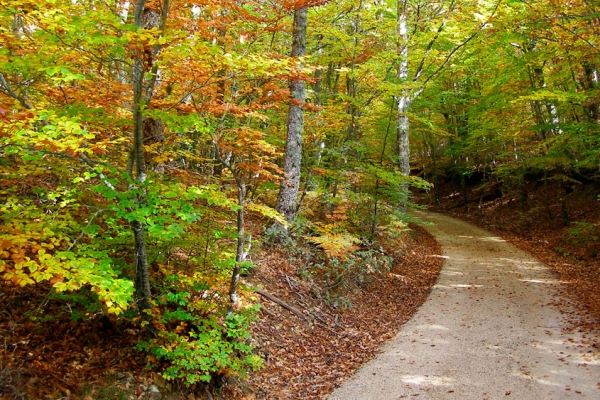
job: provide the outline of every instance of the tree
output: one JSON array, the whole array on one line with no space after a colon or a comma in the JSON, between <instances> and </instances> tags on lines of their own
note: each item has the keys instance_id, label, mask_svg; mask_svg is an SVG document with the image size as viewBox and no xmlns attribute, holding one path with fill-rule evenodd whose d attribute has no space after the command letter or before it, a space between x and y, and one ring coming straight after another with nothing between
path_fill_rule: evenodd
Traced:
<instances>
[{"instance_id":1,"label":"tree","mask_svg":"<svg viewBox=\"0 0 600 400\"><path fill-rule=\"evenodd\" d=\"M133 143L128 166L128 173L131 180L139 187L144 187L147 178L146 155L144 148L144 139L148 139L148 136L161 135L156 131L162 128L160 121L147 118L143 113L143 108L149 106L153 97L155 86L159 71L154 59L160 50L160 35L165 28L170 6L170 0L164 0L159 10L147 6L145 0L137 0L134 10L134 25L140 29L149 30L154 29L160 31L157 43L134 53L134 58L132 75L133 97ZM146 248L145 229L143 222L134 218L131 222L131 226L135 242L135 256L136 276L135 280L136 296L140 311L149 310L152 306L150 300L152 295L149 274L148 257ZM145 194L143 190L136 200L140 204L145 203ZM154 328L150 325L150 332L155 335ZM144 133L150 131L150 135Z\"/></svg>"},{"instance_id":2,"label":"tree","mask_svg":"<svg viewBox=\"0 0 600 400\"><path fill-rule=\"evenodd\" d=\"M287 122L286 146L283 170L285 178L281 181L279 193L275 209L283 215L288 223L292 222L298 211L298 196L300 184L302 149L302 136L304 124L304 103L306 98L305 79L301 75L302 63L300 59L306 54L306 41L308 6L302 4L295 7L294 14L291 57L298 59L296 76L291 78L289 87L291 96Z\"/></svg>"},{"instance_id":3,"label":"tree","mask_svg":"<svg viewBox=\"0 0 600 400\"><path fill-rule=\"evenodd\" d=\"M564 223L570 223L565 198L570 186L594 178L588 154L598 146L594 136L597 129L594 119L595 89L592 76L593 70L585 67L595 63L594 39L590 37L595 9L589 2L581 1L568 4L513 2L501 5L489 29L483 30L464 51L456 55L456 61L423 95L422 101L414 102L414 111L422 115L431 115L429 127L419 127L436 134L440 141L439 149L428 163L428 169L439 169L440 162L462 181L463 191L466 177L480 182L480 196L496 191L520 201L526 207L528 183L540 183L546 190L546 211L553 219L557 213L552 211L550 188L554 186L558 195L560 211Z\"/></svg>"},{"instance_id":4,"label":"tree","mask_svg":"<svg viewBox=\"0 0 600 400\"><path fill-rule=\"evenodd\" d=\"M410 176L410 162L409 119L407 114L411 104L424 91L428 84L442 72L455 56L457 52L469 44L487 25L489 20L493 19L500 3L499 1L488 10L476 10L490 15L478 14L484 18L465 38L455 43L442 36L445 31L450 30L447 25L453 13L460 9L454 0L446 6L437 2L423 5L420 2L414 5L406 0L397 2L397 13L399 45L399 55L398 80L405 85L401 95L395 95L398 109L397 118L397 135L399 164L401 172L406 176ZM427 44L421 52L420 59L417 63L411 78L412 87L406 85L409 78L409 47L416 37L409 38L408 17L412 13L415 17L414 22L413 37L420 29L419 25L430 25L441 20L436 31L429 28L429 36ZM445 55L438 50L441 41L446 48L450 45ZM437 54L437 62L428 60Z\"/></svg>"},{"instance_id":5,"label":"tree","mask_svg":"<svg viewBox=\"0 0 600 400\"><path fill-rule=\"evenodd\" d=\"M410 174L418 152L422 176L437 182L447 177L462 188L465 205L467 181L478 181L481 200L489 190L526 202L528 180L538 181L548 189L547 212L554 217L550 194L553 187L559 195L564 223L570 222L565 195L578 182L597 180L597 158L600 142L597 26L598 5L590 1L488 2L385 0L211 2L115 1L106 6L93 1L45 0L14 0L0 10L0 200L0 272L4 280L23 286L46 282L58 297L70 290L88 307L80 315L119 314L158 336L141 345L164 363L166 376L193 382L231 373L241 373L258 365L245 341L256 307L241 278L253 265L246 257L251 243L247 216L265 217L284 225L301 216L298 233L323 248L327 257L357 257L358 242L365 247L385 229L396 230L403 226L409 186L425 187L427 183Z\"/></svg>"}]
</instances>

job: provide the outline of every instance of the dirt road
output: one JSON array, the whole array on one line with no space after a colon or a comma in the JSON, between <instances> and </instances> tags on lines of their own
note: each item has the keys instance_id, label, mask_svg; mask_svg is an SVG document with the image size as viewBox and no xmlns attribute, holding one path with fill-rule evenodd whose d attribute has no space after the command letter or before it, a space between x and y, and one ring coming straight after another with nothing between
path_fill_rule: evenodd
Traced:
<instances>
[{"instance_id":1,"label":"dirt road","mask_svg":"<svg viewBox=\"0 0 600 400\"><path fill-rule=\"evenodd\" d=\"M382 353L362 368L330 396L329 400L380 400L410 398L425 399L529 399L542 400L571 398L600 399L600 357L597 349L588 347L582 334L564 331L568 324L555 302L560 296L560 282L542 265L529 255L485 231L464 222L433 213L417 212L419 217L436 225L427 228L441 243L446 260L439 279L428 299L411 320L404 325L399 334L382 348Z\"/></svg>"}]
</instances>

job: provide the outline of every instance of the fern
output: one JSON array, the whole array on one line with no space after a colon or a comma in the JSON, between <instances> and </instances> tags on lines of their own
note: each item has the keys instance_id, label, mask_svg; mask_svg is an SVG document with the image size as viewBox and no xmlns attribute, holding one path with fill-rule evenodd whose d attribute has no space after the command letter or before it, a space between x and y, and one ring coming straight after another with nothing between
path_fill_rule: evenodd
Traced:
<instances>
[{"instance_id":1,"label":"fern","mask_svg":"<svg viewBox=\"0 0 600 400\"><path fill-rule=\"evenodd\" d=\"M323 232L320 236L312 237L308 237L307 240L316 244L325 251L328 258L338 257L339 258L347 258L349 254L359 249L357 245L361 242L360 239L346 232L340 233Z\"/></svg>"}]
</instances>

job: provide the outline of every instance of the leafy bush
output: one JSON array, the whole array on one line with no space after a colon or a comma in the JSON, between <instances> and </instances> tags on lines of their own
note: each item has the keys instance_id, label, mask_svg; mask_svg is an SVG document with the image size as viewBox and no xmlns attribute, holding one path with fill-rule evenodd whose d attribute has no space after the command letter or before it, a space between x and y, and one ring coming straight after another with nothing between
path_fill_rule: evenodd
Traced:
<instances>
[{"instance_id":1,"label":"leafy bush","mask_svg":"<svg viewBox=\"0 0 600 400\"><path fill-rule=\"evenodd\" d=\"M335 307L348 308L350 304L346 297L349 292L354 288L359 287L363 287L368 284L376 274L390 270L393 263L393 258L374 248L367 248L347 254L343 257L333 257L329 258L322 263L313 265L310 272L324 282L324 286L325 292L322 296L326 302Z\"/></svg>"},{"instance_id":2,"label":"leafy bush","mask_svg":"<svg viewBox=\"0 0 600 400\"><path fill-rule=\"evenodd\" d=\"M150 368L158 368L165 379L172 380L180 379L187 387L200 382L210 382L219 377L239 376L245 377L248 371L260 369L263 360L256 355L252 354L253 348L250 343L249 325L256 317L259 307L253 306L229 313L223 296L203 285L187 278L185 283L181 277L170 276L166 279L174 284L157 297L158 308L153 312L157 327L157 338L139 343L138 349L148 352L151 363Z\"/></svg>"},{"instance_id":3,"label":"leafy bush","mask_svg":"<svg viewBox=\"0 0 600 400\"><path fill-rule=\"evenodd\" d=\"M570 241L575 244L586 249L589 254L594 257L600 252L600 224L596 224L588 222L578 222L574 222L574 227L568 229L570 236Z\"/></svg>"}]
</instances>

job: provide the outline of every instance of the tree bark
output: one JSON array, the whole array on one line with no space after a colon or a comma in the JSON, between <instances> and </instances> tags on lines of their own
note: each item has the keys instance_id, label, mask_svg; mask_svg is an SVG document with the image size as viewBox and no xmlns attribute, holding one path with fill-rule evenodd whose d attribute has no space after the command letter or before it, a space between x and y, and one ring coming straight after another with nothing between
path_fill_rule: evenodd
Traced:
<instances>
[{"instance_id":1,"label":"tree bark","mask_svg":"<svg viewBox=\"0 0 600 400\"><path fill-rule=\"evenodd\" d=\"M397 106L397 119L396 123L398 154L398 165L401 174L408 177L410 174L410 164L409 119L407 113L412 102L412 98L408 90L404 90L401 95L396 98ZM401 10L398 5L398 33L400 41L400 64L398 70L398 79L402 82L406 82L408 78L408 45L407 22L406 10ZM401 203L400 206L404 207L409 184L405 183L400 186Z\"/></svg>"},{"instance_id":2,"label":"tree bark","mask_svg":"<svg viewBox=\"0 0 600 400\"><path fill-rule=\"evenodd\" d=\"M599 75L598 68L594 65L588 62L584 62L583 66L585 74L584 79L584 89L587 91L592 91L597 89L599 84ZM590 99L585 106L586 114L587 118L591 123L600 124L600 102Z\"/></svg>"},{"instance_id":3,"label":"tree bark","mask_svg":"<svg viewBox=\"0 0 600 400\"><path fill-rule=\"evenodd\" d=\"M133 87L133 148L131 154L130 169L129 171L131 178L142 186L146 179L146 167L144 150L143 145L143 130L144 120L141 108L141 104L143 97L143 86L144 68L142 55L138 54L134 62L132 81ZM135 220L131 222L132 232L134 236L135 248L135 296L139 313L151 308L151 292L143 222ZM136 5L135 14L135 25L141 27L143 23L143 12L145 5L145 0L139 0ZM138 206L143 205L146 199L142 196L137 199ZM135 166L135 173L133 169Z\"/></svg>"},{"instance_id":4,"label":"tree bark","mask_svg":"<svg viewBox=\"0 0 600 400\"><path fill-rule=\"evenodd\" d=\"M291 101L288 115L287 126L286 149L284 163L284 178L281 183L279 194L275 209L283 215L287 222L292 222L298 212L298 198L301 170L302 146L303 146L302 135L304 123L304 103L306 98L305 81L300 78L293 78L290 83ZM303 57L306 52L306 39L308 7L304 6L295 11L294 16L292 52L291 57ZM302 67L300 61L297 66Z\"/></svg>"},{"instance_id":5,"label":"tree bark","mask_svg":"<svg viewBox=\"0 0 600 400\"><path fill-rule=\"evenodd\" d=\"M136 274L135 278L136 298L138 306L138 310L143 311L151 308L150 297L151 299L151 289L149 277L148 259L147 255L143 224L139 221L133 221L131 225L135 241L135 258Z\"/></svg>"},{"instance_id":6,"label":"tree bark","mask_svg":"<svg viewBox=\"0 0 600 400\"><path fill-rule=\"evenodd\" d=\"M142 105L148 106L153 95L158 69L152 62L160 49L159 45L153 48L145 49L143 54L135 54L132 77L133 95L133 146L128 165L128 171L133 181L139 186L143 186L147 177L146 155L144 148L145 132L153 135L162 135L162 122L150 119L145 120L142 110ZM135 244L135 296L139 312L142 313L152 307L151 301L151 286L149 276L148 258L145 239L145 228L142 221L135 220L130 222ZM170 0L163 0L161 12L147 7L145 0L138 0L135 5L134 16L134 24L141 29L150 29L155 28L164 29ZM146 203L146 195L142 192L137 199L137 207L143 207ZM150 69L153 77L146 81L144 76ZM147 329L150 334L155 335L154 329L150 324ZM147 322L151 322L150 315L143 315ZM155 125L159 125L161 129L156 129Z\"/></svg>"},{"instance_id":7,"label":"tree bark","mask_svg":"<svg viewBox=\"0 0 600 400\"><path fill-rule=\"evenodd\" d=\"M236 260L232 274L229 293L231 303L230 304L230 312L232 312L239 301L239 297L237 294L237 287L240 279L241 263L245 261L246 255L244 247L245 247L245 229L244 225L245 221L246 184L244 180L243 176L236 177L236 182L238 194L238 202L239 208L237 212L237 237Z\"/></svg>"}]
</instances>

